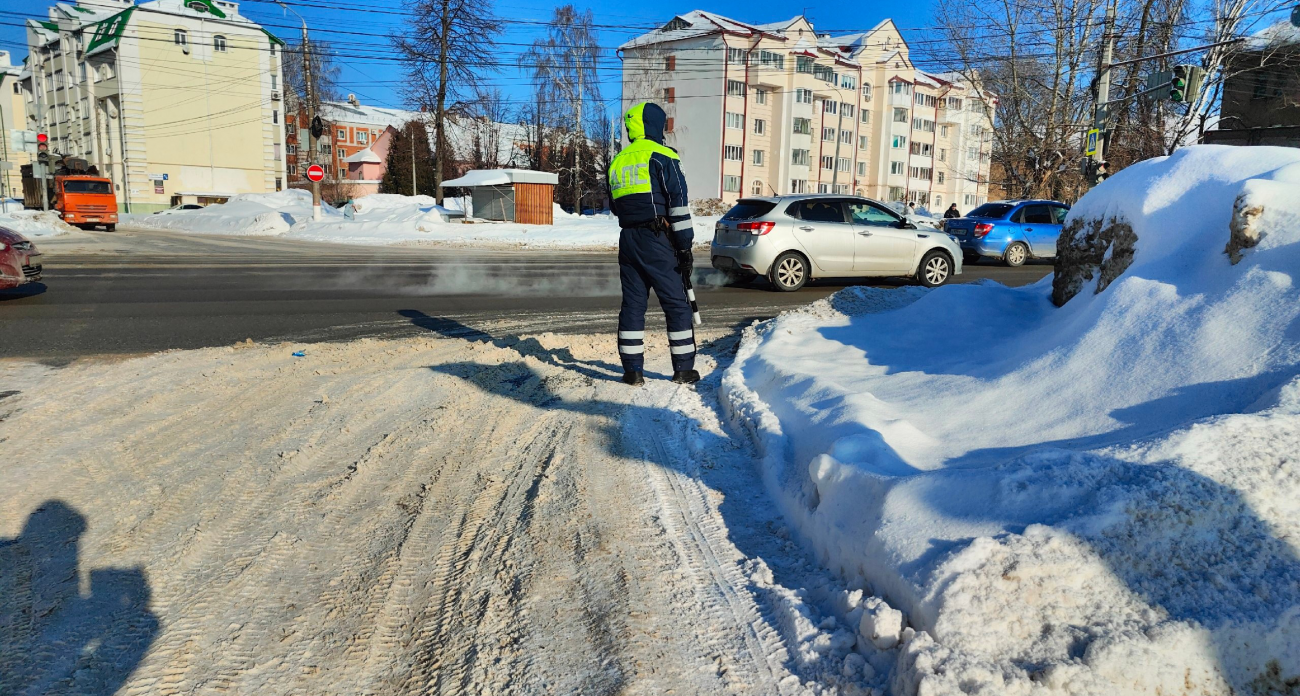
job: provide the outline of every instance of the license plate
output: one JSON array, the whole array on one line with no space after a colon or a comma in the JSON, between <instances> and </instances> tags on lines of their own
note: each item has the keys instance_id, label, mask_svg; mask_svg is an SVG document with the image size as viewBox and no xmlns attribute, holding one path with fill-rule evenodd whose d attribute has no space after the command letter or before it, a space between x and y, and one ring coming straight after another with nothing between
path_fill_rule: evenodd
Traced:
<instances>
[{"instance_id":1,"label":"license plate","mask_svg":"<svg viewBox=\"0 0 1300 696\"><path fill-rule=\"evenodd\" d=\"M88 217L87 216L86 221L91 222L99 222L101 218L95 217Z\"/></svg>"}]
</instances>

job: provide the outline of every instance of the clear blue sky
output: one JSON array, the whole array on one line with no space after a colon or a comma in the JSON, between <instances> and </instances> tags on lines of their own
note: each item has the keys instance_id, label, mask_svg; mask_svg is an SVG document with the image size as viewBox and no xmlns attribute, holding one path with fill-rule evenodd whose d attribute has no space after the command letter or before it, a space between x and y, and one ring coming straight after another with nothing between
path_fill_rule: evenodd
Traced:
<instances>
[{"instance_id":1,"label":"clear blue sky","mask_svg":"<svg viewBox=\"0 0 1300 696\"><path fill-rule=\"evenodd\" d=\"M759 23L783 20L804 12L820 28L838 32L870 28L886 17L893 18L908 39L933 38L921 28L932 26L932 0L903 4L870 0L862 3L828 2L806 5L780 3L769 0L715 0L705 3L631 3L612 0L574 3L581 9L592 9L599 28L600 45L610 48L601 66L606 98L618 97L617 61L611 49L647 28L664 23L674 15L699 8L744 21ZM382 0L291 0L290 4L307 20L314 38L333 43L341 69L338 91L356 93L361 102L396 107L404 106L400 92L403 65L393 59L388 37L403 30L402 3ZM513 100L526 99L530 89L514 65L517 56L543 30L536 23L548 20L555 4L530 0L502 0L495 9L507 21L498 60L505 67L487 79ZM50 2L42 0L5 0L0 15L0 50L10 50L16 63L25 55L23 17L45 18ZM268 0L240 0L240 12L285 39L295 38L299 30L298 20Z\"/></svg>"}]
</instances>

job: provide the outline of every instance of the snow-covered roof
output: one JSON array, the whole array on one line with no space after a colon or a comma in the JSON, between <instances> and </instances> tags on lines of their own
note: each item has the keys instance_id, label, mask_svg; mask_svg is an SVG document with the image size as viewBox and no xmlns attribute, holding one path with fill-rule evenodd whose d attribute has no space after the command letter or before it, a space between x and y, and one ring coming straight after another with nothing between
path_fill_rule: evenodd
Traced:
<instances>
[{"instance_id":1,"label":"snow-covered roof","mask_svg":"<svg viewBox=\"0 0 1300 696\"><path fill-rule=\"evenodd\" d=\"M344 158L343 162L348 163L383 163L382 159L368 147L348 157Z\"/></svg>"},{"instance_id":2,"label":"snow-covered roof","mask_svg":"<svg viewBox=\"0 0 1300 696\"><path fill-rule=\"evenodd\" d=\"M1279 21L1254 34L1249 40L1249 44L1252 49L1257 50L1300 44L1300 28L1293 25L1288 21Z\"/></svg>"},{"instance_id":3,"label":"snow-covered roof","mask_svg":"<svg viewBox=\"0 0 1300 696\"><path fill-rule=\"evenodd\" d=\"M472 170L459 178L443 182L443 186L456 187L498 186L509 185L517 183L558 184L558 174L520 169L495 169L493 170Z\"/></svg>"},{"instance_id":4,"label":"snow-covered roof","mask_svg":"<svg viewBox=\"0 0 1300 696\"><path fill-rule=\"evenodd\" d=\"M321 118L329 122L381 126L390 126L400 128L408 122L417 119L421 113L417 111L379 107L350 102L337 102L327 101L321 103Z\"/></svg>"},{"instance_id":5,"label":"snow-covered roof","mask_svg":"<svg viewBox=\"0 0 1300 696\"><path fill-rule=\"evenodd\" d=\"M618 48L622 50L722 33L731 33L747 36L762 34L784 39L781 31L795 22L798 17L788 22L764 25L757 25L745 23L710 12L701 10L693 10L690 12L676 16L662 27L627 41Z\"/></svg>"}]
</instances>

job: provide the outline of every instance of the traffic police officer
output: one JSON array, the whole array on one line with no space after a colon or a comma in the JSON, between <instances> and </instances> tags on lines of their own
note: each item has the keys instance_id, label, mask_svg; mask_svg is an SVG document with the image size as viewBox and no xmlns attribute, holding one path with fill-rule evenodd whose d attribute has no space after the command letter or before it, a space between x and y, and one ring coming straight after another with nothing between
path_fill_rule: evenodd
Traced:
<instances>
[{"instance_id":1,"label":"traffic police officer","mask_svg":"<svg viewBox=\"0 0 1300 696\"><path fill-rule=\"evenodd\" d=\"M694 238L685 180L676 151L662 144L667 115L660 106L649 102L635 105L623 117L630 144L611 161L608 177L611 205L621 227L619 254L622 302L618 325L618 349L624 372L623 382L632 385L643 384L645 318L649 289L653 288L666 319L675 383L694 383L701 378L694 369L695 347L691 309L682 277L692 271L693 259L691 249Z\"/></svg>"}]
</instances>

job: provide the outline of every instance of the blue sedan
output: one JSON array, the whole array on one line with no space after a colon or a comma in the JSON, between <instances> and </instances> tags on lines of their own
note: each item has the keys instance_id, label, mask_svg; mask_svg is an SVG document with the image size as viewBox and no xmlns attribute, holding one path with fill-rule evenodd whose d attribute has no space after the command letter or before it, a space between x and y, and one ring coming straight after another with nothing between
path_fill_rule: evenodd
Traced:
<instances>
[{"instance_id":1,"label":"blue sedan","mask_svg":"<svg viewBox=\"0 0 1300 696\"><path fill-rule=\"evenodd\" d=\"M1064 203L1046 200L988 202L962 217L947 220L945 230L958 241L962 249L965 263L970 264L986 257L1003 260L1008 266L1020 266L1030 259L1050 259L1055 257L1057 244L1068 209Z\"/></svg>"}]
</instances>

